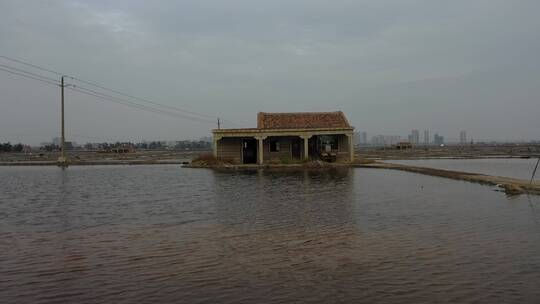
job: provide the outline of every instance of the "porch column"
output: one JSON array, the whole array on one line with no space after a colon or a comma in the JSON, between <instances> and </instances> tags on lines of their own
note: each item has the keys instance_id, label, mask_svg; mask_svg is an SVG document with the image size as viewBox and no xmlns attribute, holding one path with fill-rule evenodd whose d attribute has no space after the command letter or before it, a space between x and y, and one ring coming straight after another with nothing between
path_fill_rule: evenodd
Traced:
<instances>
[{"instance_id":1,"label":"porch column","mask_svg":"<svg viewBox=\"0 0 540 304\"><path fill-rule=\"evenodd\" d=\"M218 156L218 144L219 138L215 137L213 139L213 155L216 159Z\"/></svg>"},{"instance_id":2,"label":"porch column","mask_svg":"<svg viewBox=\"0 0 540 304\"><path fill-rule=\"evenodd\" d=\"M265 138L266 140L266 136L260 136L258 137L254 137L257 139L258 143L257 155L258 155L257 159L257 163L260 165L263 165L264 161L264 146L263 142Z\"/></svg>"},{"instance_id":3,"label":"porch column","mask_svg":"<svg viewBox=\"0 0 540 304\"><path fill-rule=\"evenodd\" d=\"M349 161L352 162L354 161L354 135L352 134L347 134L349 149Z\"/></svg>"},{"instance_id":4,"label":"porch column","mask_svg":"<svg viewBox=\"0 0 540 304\"><path fill-rule=\"evenodd\" d=\"M313 136L311 135L305 135L300 137L304 140L304 160L308 160L309 158L309 144L308 146L309 139Z\"/></svg>"}]
</instances>

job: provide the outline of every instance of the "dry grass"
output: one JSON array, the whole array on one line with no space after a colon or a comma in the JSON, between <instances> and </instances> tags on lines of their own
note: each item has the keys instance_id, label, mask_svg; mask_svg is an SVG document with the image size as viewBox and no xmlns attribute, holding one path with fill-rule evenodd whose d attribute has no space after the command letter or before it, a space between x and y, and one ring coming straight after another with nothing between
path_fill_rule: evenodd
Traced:
<instances>
[{"instance_id":1,"label":"dry grass","mask_svg":"<svg viewBox=\"0 0 540 304\"><path fill-rule=\"evenodd\" d=\"M212 153L205 153L197 156L192 160L192 164L200 166L210 166L219 165L223 163L217 159Z\"/></svg>"},{"instance_id":2,"label":"dry grass","mask_svg":"<svg viewBox=\"0 0 540 304\"><path fill-rule=\"evenodd\" d=\"M359 156L355 156L355 158L353 162L351 163L356 164L368 164L375 163L376 161L372 159L362 158L357 157Z\"/></svg>"},{"instance_id":3,"label":"dry grass","mask_svg":"<svg viewBox=\"0 0 540 304\"><path fill-rule=\"evenodd\" d=\"M205 153L197 155L191 162L191 166L192 165L196 167L215 167L227 165L233 165L237 164L234 161L217 159L212 153Z\"/></svg>"}]
</instances>

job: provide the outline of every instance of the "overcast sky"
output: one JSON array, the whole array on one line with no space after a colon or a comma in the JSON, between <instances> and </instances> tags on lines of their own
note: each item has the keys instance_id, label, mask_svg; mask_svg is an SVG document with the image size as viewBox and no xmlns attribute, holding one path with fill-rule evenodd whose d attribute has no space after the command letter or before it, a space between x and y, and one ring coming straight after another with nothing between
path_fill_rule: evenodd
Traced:
<instances>
[{"instance_id":1,"label":"overcast sky","mask_svg":"<svg viewBox=\"0 0 540 304\"><path fill-rule=\"evenodd\" d=\"M477 140L507 140L540 139L540 0L384 0L326 1L312 0L132 1L40 1L0 0L0 55L21 59L153 101L208 115L221 117L237 124L224 123L226 127L255 126L257 112L329 111L343 110L358 131L367 131L368 135L393 134L405 136L414 128L442 134L448 139L458 138L461 129ZM156 139L172 140L207 136L214 124L145 112L70 91L66 91L67 138L79 142L91 141ZM59 88L0 71L0 141L39 143L57 135L59 128ZM0 64L29 69L0 58ZM52 77L59 76L36 70L31 71Z\"/></svg>"}]
</instances>

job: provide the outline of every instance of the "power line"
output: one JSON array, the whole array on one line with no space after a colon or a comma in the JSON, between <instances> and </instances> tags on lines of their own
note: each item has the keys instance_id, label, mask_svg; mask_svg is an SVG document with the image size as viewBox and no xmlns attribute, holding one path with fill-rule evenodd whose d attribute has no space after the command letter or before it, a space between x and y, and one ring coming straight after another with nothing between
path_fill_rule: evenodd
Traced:
<instances>
[{"instance_id":1,"label":"power line","mask_svg":"<svg viewBox=\"0 0 540 304\"><path fill-rule=\"evenodd\" d=\"M112 89L87 81L75 77L67 76L70 78L77 81L105 90L111 92L127 97L138 100L155 105L174 110L187 113L193 115L214 119L216 117L214 116L208 115L190 111L176 107L168 105L162 104L143 98L124 93L116 90Z\"/></svg>"},{"instance_id":2,"label":"power line","mask_svg":"<svg viewBox=\"0 0 540 304\"><path fill-rule=\"evenodd\" d=\"M74 87L65 86L69 89L83 94L89 95L105 100L121 104L154 113L166 115L178 118L189 119L195 121L214 124L214 120L207 120L200 118L183 115L177 113L173 113L143 105L132 102L128 100L125 100L112 96L82 87L72 88ZM58 83L36 77L6 69L0 67L0 70L12 74L31 79L39 81L56 86L58 86Z\"/></svg>"},{"instance_id":3,"label":"power line","mask_svg":"<svg viewBox=\"0 0 540 304\"><path fill-rule=\"evenodd\" d=\"M0 68L0 70L4 71L5 72L31 79L54 85L54 86L58 86L60 84L46 80L31 76L22 73L14 72L14 71L2 68Z\"/></svg>"},{"instance_id":4,"label":"power line","mask_svg":"<svg viewBox=\"0 0 540 304\"><path fill-rule=\"evenodd\" d=\"M156 109L148 106L135 103L131 101L106 94L93 90L80 86L72 86L79 90L87 91L85 92L78 92L85 94L92 94L97 97L103 99L124 104L124 105L137 107L137 108L150 110L155 111L169 115L174 115L175 117L179 117L189 119L205 122L214 122L209 120L205 120L200 118L188 116L181 114L175 113L171 113L160 109ZM71 89L71 86L66 88Z\"/></svg>"},{"instance_id":5,"label":"power line","mask_svg":"<svg viewBox=\"0 0 540 304\"><path fill-rule=\"evenodd\" d=\"M179 118L187 119L200 122L209 123L214 123L214 121L206 119L184 115L177 113L172 113L167 111L136 103L132 101L124 99L111 95L100 92L80 86L66 85L65 88L84 94L93 96L105 100L118 103L136 108L138 109ZM6 65L0 64L0 70L16 75L50 84L57 86L60 85L55 79L44 76ZM212 116L207 116L212 118Z\"/></svg>"},{"instance_id":6,"label":"power line","mask_svg":"<svg viewBox=\"0 0 540 304\"><path fill-rule=\"evenodd\" d=\"M131 107L150 112L158 114L167 115L172 117L188 119L195 121L206 123L214 123L214 121L206 120L199 118L181 115L177 113L173 113L158 109L153 108L143 105L138 104L123 100L119 100L118 98L110 98L106 96L100 94L96 94L84 90L79 87L66 87L67 89L83 94L89 95L103 100L125 105Z\"/></svg>"},{"instance_id":7,"label":"power line","mask_svg":"<svg viewBox=\"0 0 540 304\"><path fill-rule=\"evenodd\" d=\"M29 72L25 70L19 69L8 65L0 64L2 67L15 71L27 74L37 77L45 79L50 81L55 82L58 84L60 84L57 79L55 79L41 75L35 73Z\"/></svg>"},{"instance_id":8,"label":"power line","mask_svg":"<svg viewBox=\"0 0 540 304\"><path fill-rule=\"evenodd\" d=\"M131 104L134 105L143 107L153 109L152 107L144 105L139 104L129 100L121 98L111 95L96 91L96 90L89 89L85 87L77 85L73 85L73 87L79 89L95 94L102 96L106 98L118 100L118 101ZM202 121L208 122L212 122L213 124L213 120L209 120L201 118L188 116L184 114L174 113L180 117L188 119L196 119ZM165 111L161 109L155 109L161 111L162 111L166 113L171 113ZM68 89L71 87L67 87Z\"/></svg>"},{"instance_id":9,"label":"power line","mask_svg":"<svg viewBox=\"0 0 540 304\"><path fill-rule=\"evenodd\" d=\"M25 65L35 68L40 70L49 72L57 75L62 76L63 74L40 66L27 62L9 57L8 56L0 55L0 58L4 58L4 59L19 63Z\"/></svg>"},{"instance_id":10,"label":"power line","mask_svg":"<svg viewBox=\"0 0 540 304\"><path fill-rule=\"evenodd\" d=\"M99 84L61 73L57 71L34 64L21 60L2 55L0 55L0 58L2 58L28 66L44 71L55 74L60 76L65 75L69 78L110 92L141 101L162 107L177 111L184 112L189 114L206 118L214 119L217 117L212 115L203 114L191 111L176 107L155 102L145 98L139 97L132 95L113 89L100 85Z\"/></svg>"}]
</instances>

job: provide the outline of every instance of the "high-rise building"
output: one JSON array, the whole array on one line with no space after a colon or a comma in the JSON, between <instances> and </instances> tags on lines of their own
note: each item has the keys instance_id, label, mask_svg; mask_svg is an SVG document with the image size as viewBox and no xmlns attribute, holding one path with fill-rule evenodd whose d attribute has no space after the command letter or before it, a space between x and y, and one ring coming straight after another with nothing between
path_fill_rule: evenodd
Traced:
<instances>
[{"instance_id":1,"label":"high-rise building","mask_svg":"<svg viewBox=\"0 0 540 304\"><path fill-rule=\"evenodd\" d=\"M460 143L461 145L465 145L467 142L467 140L466 131L462 130L464 131L460 131Z\"/></svg>"},{"instance_id":2,"label":"high-rise building","mask_svg":"<svg viewBox=\"0 0 540 304\"><path fill-rule=\"evenodd\" d=\"M354 134L355 138L355 142L360 145L366 145L368 144L367 137L367 133L365 132L355 132Z\"/></svg>"},{"instance_id":3,"label":"high-rise building","mask_svg":"<svg viewBox=\"0 0 540 304\"><path fill-rule=\"evenodd\" d=\"M371 140L371 143L376 146L389 146L394 145L400 142L400 136L392 135L376 135L378 136L373 136Z\"/></svg>"},{"instance_id":4,"label":"high-rise building","mask_svg":"<svg viewBox=\"0 0 540 304\"><path fill-rule=\"evenodd\" d=\"M439 135L439 134L436 133L434 136L434 144L437 145L444 145L444 137Z\"/></svg>"},{"instance_id":5,"label":"high-rise building","mask_svg":"<svg viewBox=\"0 0 540 304\"><path fill-rule=\"evenodd\" d=\"M413 129L409 138L409 141L414 145L418 145L419 143L419 130L415 129Z\"/></svg>"},{"instance_id":6,"label":"high-rise building","mask_svg":"<svg viewBox=\"0 0 540 304\"><path fill-rule=\"evenodd\" d=\"M424 143L425 145L429 145L430 142L429 137L429 130L424 130Z\"/></svg>"}]
</instances>

